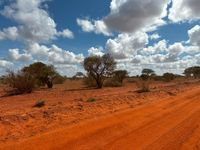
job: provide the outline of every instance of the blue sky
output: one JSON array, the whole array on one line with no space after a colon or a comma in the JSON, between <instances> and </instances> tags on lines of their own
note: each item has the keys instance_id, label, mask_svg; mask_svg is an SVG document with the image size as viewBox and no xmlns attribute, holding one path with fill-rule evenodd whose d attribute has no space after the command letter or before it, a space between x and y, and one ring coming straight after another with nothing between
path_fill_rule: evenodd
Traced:
<instances>
[{"instance_id":1,"label":"blue sky","mask_svg":"<svg viewBox=\"0 0 200 150\"><path fill-rule=\"evenodd\" d=\"M107 37L100 35L98 36L92 33L88 34L85 34L77 24L76 21L77 18L83 18L88 17L94 19L100 18L105 15L109 13L109 1L87 0L83 2L85 3L80 4L80 0L66 0L68 1L60 0L53 1L49 2L49 11L51 15L54 19L57 24L58 29L62 30L63 29L67 27L74 32L75 36L75 40L68 40L60 38L60 39L56 41L56 44L67 49L74 49L79 53L83 52L86 54L88 49L92 46L99 45L99 46L105 44Z\"/></svg>"},{"instance_id":2,"label":"blue sky","mask_svg":"<svg viewBox=\"0 0 200 150\"><path fill-rule=\"evenodd\" d=\"M0 74L4 74L6 69L11 69L16 70L28 64L38 61L54 65L60 73L71 76L78 71L84 71L81 63L86 56L91 55L102 55L105 53L110 53L115 58L118 63L117 69L125 69L129 70L130 74L139 74L143 68L153 68L159 75L165 72L182 73L184 68L195 65L199 65L200 49L200 0L166 0L162 1L158 0L110 0L106 1L94 0L35 0L0 0Z\"/></svg>"},{"instance_id":3,"label":"blue sky","mask_svg":"<svg viewBox=\"0 0 200 150\"><path fill-rule=\"evenodd\" d=\"M77 53L81 53L82 52L86 53L88 49L92 46L99 45L99 46L105 44L107 37L106 37L102 35L97 36L93 33L89 34L85 34L77 24L76 21L77 18L83 18L87 17L92 18L99 18L109 13L109 2L93 0L86 0L84 4L76 5L79 4L80 0L53 0L55 1L50 1L46 3L48 6L47 10L50 16L53 18L57 25L57 29L60 30L65 29L66 27L73 31L73 32L75 36L75 40L66 39L60 38L56 40L50 42L49 44L53 43L62 47L66 49L70 49ZM1 41L1 43L2 43L0 48L5 50L3 53L5 54L9 48L14 48L18 47L22 48L20 42L12 42L12 47L9 43L9 41ZM4 17L4 16L0 15L0 27L1 29L10 26L16 25L16 23L11 20ZM2 4L1 9L4 8Z\"/></svg>"}]
</instances>

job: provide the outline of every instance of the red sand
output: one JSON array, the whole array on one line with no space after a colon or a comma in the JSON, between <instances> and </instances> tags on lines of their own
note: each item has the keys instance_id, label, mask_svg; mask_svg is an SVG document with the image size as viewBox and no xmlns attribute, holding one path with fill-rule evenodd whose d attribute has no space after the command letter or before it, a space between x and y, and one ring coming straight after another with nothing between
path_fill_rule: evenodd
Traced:
<instances>
[{"instance_id":1,"label":"red sand","mask_svg":"<svg viewBox=\"0 0 200 150\"><path fill-rule=\"evenodd\" d=\"M122 149L130 150L137 149L137 150L144 149L150 150L165 149L170 150L189 149L200 149L200 88L199 83L183 84L154 84L153 92L137 94L134 90L136 85L128 83L125 87L115 88L105 88L101 90L90 90L84 89L80 90L80 83L73 81L69 81L64 86L49 90L42 89L31 94L18 96L0 98L0 149L11 150L46 150L50 149L55 150L78 150L99 149L106 150L111 149L115 150ZM46 106L42 108L32 108L32 105L39 99L44 99L46 102ZM89 97L95 98L97 102L86 102Z\"/></svg>"}]
</instances>

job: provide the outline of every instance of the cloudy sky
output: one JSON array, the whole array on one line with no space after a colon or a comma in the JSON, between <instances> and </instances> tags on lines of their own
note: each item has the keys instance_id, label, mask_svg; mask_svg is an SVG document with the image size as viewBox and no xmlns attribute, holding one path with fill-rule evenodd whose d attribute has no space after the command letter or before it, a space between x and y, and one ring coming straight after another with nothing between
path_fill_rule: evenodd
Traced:
<instances>
[{"instance_id":1,"label":"cloudy sky","mask_svg":"<svg viewBox=\"0 0 200 150\"><path fill-rule=\"evenodd\" d=\"M126 69L133 75L140 73L143 68L152 68L159 74L165 72L182 73L185 67L200 65L200 0L83 0L0 0L0 74L4 74L7 69L17 70L24 66L37 61L41 61L48 64L53 64L60 73L70 76L73 75L78 71L83 71L82 62L85 57L92 55L102 55L109 52L116 60L118 69Z\"/></svg>"}]
</instances>

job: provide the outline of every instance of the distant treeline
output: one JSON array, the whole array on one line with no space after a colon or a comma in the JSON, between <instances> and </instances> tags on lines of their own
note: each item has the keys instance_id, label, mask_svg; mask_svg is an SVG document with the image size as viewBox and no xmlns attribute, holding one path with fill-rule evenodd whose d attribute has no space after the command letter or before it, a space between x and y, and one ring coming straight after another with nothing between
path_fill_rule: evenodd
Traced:
<instances>
[{"instance_id":1,"label":"distant treeline","mask_svg":"<svg viewBox=\"0 0 200 150\"><path fill-rule=\"evenodd\" d=\"M0 77L0 82L8 85L9 88L8 93L13 94L30 93L35 88L42 86L47 86L48 88L52 88L54 84L60 84L64 82L68 78L59 74L53 65L48 65L41 62L37 62L27 66L16 72L10 71L5 75ZM128 74L129 70L116 70L116 64L117 64L112 56L108 54L101 56L90 56L86 58L83 63L83 66L87 74L81 73L83 72L78 72L72 77L69 79L78 79L83 78L85 83L88 87L92 87L101 88L104 86L123 86L123 80L129 76ZM184 76L178 75L171 73L165 73L161 76L156 75L155 71L151 69L146 68L142 70L141 75L136 76L133 78L139 78L143 81L155 80L158 81L164 81L168 82L174 79L180 77L195 78L200 78L200 66L195 66L191 67L185 69L183 73Z\"/></svg>"}]
</instances>

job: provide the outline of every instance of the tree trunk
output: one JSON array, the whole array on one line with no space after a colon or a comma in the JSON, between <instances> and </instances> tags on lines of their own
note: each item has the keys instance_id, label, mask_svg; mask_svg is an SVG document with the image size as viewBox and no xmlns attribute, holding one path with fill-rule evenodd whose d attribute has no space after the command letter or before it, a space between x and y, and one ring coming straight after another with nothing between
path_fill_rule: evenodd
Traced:
<instances>
[{"instance_id":1,"label":"tree trunk","mask_svg":"<svg viewBox=\"0 0 200 150\"><path fill-rule=\"evenodd\" d=\"M96 81L98 90L99 89L101 89L103 85L102 79L101 78L97 78Z\"/></svg>"},{"instance_id":2,"label":"tree trunk","mask_svg":"<svg viewBox=\"0 0 200 150\"><path fill-rule=\"evenodd\" d=\"M47 84L48 88L52 88L53 87L53 83L50 79L48 82L47 80Z\"/></svg>"}]
</instances>

